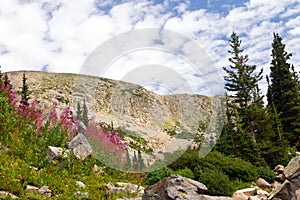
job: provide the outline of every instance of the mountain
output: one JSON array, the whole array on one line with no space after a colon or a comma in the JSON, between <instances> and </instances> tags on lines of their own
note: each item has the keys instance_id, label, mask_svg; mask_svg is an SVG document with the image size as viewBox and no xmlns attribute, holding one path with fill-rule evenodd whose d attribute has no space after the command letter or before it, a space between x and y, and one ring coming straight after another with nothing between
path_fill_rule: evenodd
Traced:
<instances>
[{"instance_id":1,"label":"mountain","mask_svg":"<svg viewBox=\"0 0 300 200\"><path fill-rule=\"evenodd\" d=\"M14 72L8 72L8 76L12 84L16 86L17 91L21 91L23 72L26 75L29 88L31 100L36 99L45 110L49 109L54 101L59 102L58 108L63 109L69 104L75 114L78 102L82 105L85 98L89 113L89 118L94 117L97 122L104 122L108 124L113 124L114 127L120 129L128 134L124 141L133 143L145 152L150 149L152 151L151 155L159 155L159 153L168 153L186 149L186 148L193 143L194 136L203 135L205 139L215 140L218 134L216 123L220 121L219 117L224 114L222 107L223 99L221 96L209 97L196 94L182 94L160 95L147 90L141 86L121 81L84 75L60 73L51 73L31 71L18 71ZM135 138L143 138L143 143Z\"/></svg>"}]
</instances>

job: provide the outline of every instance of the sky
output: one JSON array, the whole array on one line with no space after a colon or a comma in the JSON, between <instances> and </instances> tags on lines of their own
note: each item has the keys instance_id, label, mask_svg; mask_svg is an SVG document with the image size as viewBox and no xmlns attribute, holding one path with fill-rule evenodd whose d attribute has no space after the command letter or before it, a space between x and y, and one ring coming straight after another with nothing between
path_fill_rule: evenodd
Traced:
<instances>
[{"instance_id":1,"label":"sky","mask_svg":"<svg viewBox=\"0 0 300 200\"><path fill-rule=\"evenodd\" d=\"M196 93L208 95L222 93L221 88L214 85L221 83L224 74L222 67L228 66L230 34L234 31L239 35L242 42L241 46L249 56L249 64L255 64L258 72L262 67L265 75L269 74L269 69L271 58L271 46L273 38L273 32L278 32L286 46L286 50L294 55L290 61L299 72L300 68L300 0L282 0L278 1L258 0L157 0L150 1L142 0L26 0L0 0L0 63L2 71L33 70L53 72L84 73L88 71L90 75L103 76L109 78L134 82L160 94L171 93ZM150 47L139 38L140 30L150 30L169 31L167 37ZM99 47L103 55L98 56L94 61L100 69L95 70L86 65ZM264 95L266 91L266 83L264 79L260 84ZM127 33L132 33L130 37L122 37ZM183 44L177 44L182 38ZM118 51L113 51L117 44ZM144 48L140 46L134 44L143 44ZM150 33L148 38L153 39Z\"/></svg>"}]
</instances>

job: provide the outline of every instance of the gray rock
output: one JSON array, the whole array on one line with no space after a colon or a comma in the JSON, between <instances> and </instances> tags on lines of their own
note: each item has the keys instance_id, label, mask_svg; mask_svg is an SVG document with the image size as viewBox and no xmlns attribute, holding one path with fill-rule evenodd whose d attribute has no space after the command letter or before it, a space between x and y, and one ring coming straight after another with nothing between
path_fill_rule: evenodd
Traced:
<instances>
[{"instance_id":1,"label":"gray rock","mask_svg":"<svg viewBox=\"0 0 300 200\"><path fill-rule=\"evenodd\" d=\"M121 182L116 182L115 186L114 184L110 182L111 183L106 184L106 188L112 192L114 193L118 193L123 192L128 194L133 193L137 193L138 196L142 196L144 193L144 187L139 186L134 184Z\"/></svg>"},{"instance_id":2,"label":"gray rock","mask_svg":"<svg viewBox=\"0 0 300 200\"><path fill-rule=\"evenodd\" d=\"M144 200L157 200L162 199L160 200L166 199L173 200L194 199L200 199L200 194L207 190L207 187L203 184L194 180L177 175L173 175L173 176L165 178L159 182L145 189L144 194L142 198Z\"/></svg>"},{"instance_id":3,"label":"gray rock","mask_svg":"<svg viewBox=\"0 0 300 200\"><path fill-rule=\"evenodd\" d=\"M9 150L10 149L5 146L0 142L0 152L8 152Z\"/></svg>"},{"instance_id":4,"label":"gray rock","mask_svg":"<svg viewBox=\"0 0 300 200\"><path fill-rule=\"evenodd\" d=\"M254 195L255 188L244 188L246 189L236 190L238 191L234 192L233 197L233 199L238 200L236 199L241 200L247 200L249 197Z\"/></svg>"},{"instance_id":5,"label":"gray rock","mask_svg":"<svg viewBox=\"0 0 300 200\"><path fill-rule=\"evenodd\" d=\"M85 124L81 121L80 121L78 125L77 132L80 133L85 133L87 128Z\"/></svg>"},{"instance_id":6,"label":"gray rock","mask_svg":"<svg viewBox=\"0 0 300 200\"><path fill-rule=\"evenodd\" d=\"M79 181L76 181L76 186L80 187L85 188L86 186L83 182Z\"/></svg>"},{"instance_id":7,"label":"gray rock","mask_svg":"<svg viewBox=\"0 0 300 200\"><path fill-rule=\"evenodd\" d=\"M85 192L76 191L74 194L81 197L86 198L88 198L88 194L89 193Z\"/></svg>"},{"instance_id":8,"label":"gray rock","mask_svg":"<svg viewBox=\"0 0 300 200\"><path fill-rule=\"evenodd\" d=\"M285 168L283 165L278 165L274 168L274 172L276 172L280 174L283 173L283 172Z\"/></svg>"},{"instance_id":9,"label":"gray rock","mask_svg":"<svg viewBox=\"0 0 300 200\"><path fill-rule=\"evenodd\" d=\"M258 187L263 188L271 188L271 184L270 184L265 180L262 178L258 178L256 182L256 185L257 183Z\"/></svg>"},{"instance_id":10,"label":"gray rock","mask_svg":"<svg viewBox=\"0 0 300 200\"><path fill-rule=\"evenodd\" d=\"M40 193L40 194L46 197L51 197L51 189L50 191L49 186L44 186L42 187L37 191Z\"/></svg>"},{"instance_id":11,"label":"gray rock","mask_svg":"<svg viewBox=\"0 0 300 200\"><path fill-rule=\"evenodd\" d=\"M221 196L215 196L201 195L200 199L203 200L232 200L232 198L231 197Z\"/></svg>"},{"instance_id":12,"label":"gray rock","mask_svg":"<svg viewBox=\"0 0 300 200\"><path fill-rule=\"evenodd\" d=\"M27 185L26 188L26 190L33 191L38 191L39 189L39 188L35 186Z\"/></svg>"},{"instance_id":13,"label":"gray rock","mask_svg":"<svg viewBox=\"0 0 300 200\"><path fill-rule=\"evenodd\" d=\"M290 180L294 178L295 177L300 175L300 156L297 156L291 159L291 160L285 168L283 173L288 180Z\"/></svg>"},{"instance_id":14,"label":"gray rock","mask_svg":"<svg viewBox=\"0 0 300 200\"><path fill-rule=\"evenodd\" d=\"M291 182L287 180L281 185L281 187L277 190L279 191L275 191L275 193L268 199L275 200L280 199L284 200L288 200L292 199L295 194L295 191L299 189L298 186Z\"/></svg>"},{"instance_id":15,"label":"gray rock","mask_svg":"<svg viewBox=\"0 0 300 200\"><path fill-rule=\"evenodd\" d=\"M68 145L70 149L72 149L73 152L75 156L79 159L84 160L87 156L91 155L92 151L92 148L85 136L82 134L80 133L74 137Z\"/></svg>"},{"instance_id":16,"label":"gray rock","mask_svg":"<svg viewBox=\"0 0 300 200\"><path fill-rule=\"evenodd\" d=\"M49 146L48 147L46 154L49 161L50 162L54 161L52 160L56 160L60 157L66 158L68 155L69 151L67 150L64 151L63 148L59 147Z\"/></svg>"},{"instance_id":17,"label":"gray rock","mask_svg":"<svg viewBox=\"0 0 300 200\"><path fill-rule=\"evenodd\" d=\"M20 198L8 192L2 191L0 191L0 197L7 197L13 199L17 199Z\"/></svg>"},{"instance_id":18,"label":"gray rock","mask_svg":"<svg viewBox=\"0 0 300 200\"><path fill-rule=\"evenodd\" d=\"M142 197L133 198L129 198L121 197L123 198L118 198L115 200L142 200Z\"/></svg>"},{"instance_id":19,"label":"gray rock","mask_svg":"<svg viewBox=\"0 0 300 200\"><path fill-rule=\"evenodd\" d=\"M93 167L93 172L98 172L99 170L99 168L95 163Z\"/></svg>"},{"instance_id":20,"label":"gray rock","mask_svg":"<svg viewBox=\"0 0 300 200\"><path fill-rule=\"evenodd\" d=\"M261 200L259 197L255 196L251 196L247 199L250 200Z\"/></svg>"}]
</instances>

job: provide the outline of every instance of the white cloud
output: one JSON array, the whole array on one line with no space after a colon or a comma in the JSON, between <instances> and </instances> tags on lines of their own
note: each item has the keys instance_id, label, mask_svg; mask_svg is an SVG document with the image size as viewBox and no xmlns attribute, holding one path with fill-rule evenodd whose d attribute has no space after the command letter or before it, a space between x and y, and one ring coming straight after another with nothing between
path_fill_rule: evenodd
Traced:
<instances>
[{"instance_id":1,"label":"white cloud","mask_svg":"<svg viewBox=\"0 0 300 200\"><path fill-rule=\"evenodd\" d=\"M249 64L255 64L259 67L264 67L267 74L268 70L273 31L278 31L286 43L288 51L294 54L292 61L299 72L300 54L299 40L300 30L300 4L299 0L284 0L280 1L258 0L250 0L243 6L230 8L228 13L211 12L204 9L189 11L189 1L183 2L178 1L175 7L169 7L175 3L168 0L158 4L140 0L117 3L111 0L102 1L64 0L51 0L31 1L22 3L16 0L0 1L0 54L0 63L4 71L27 69L39 70L47 64L50 71L63 72L78 72L88 55L97 47L105 41L127 31L143 28L163 28L175 31L195 40L197 44L203 48L216 66L219 73L223 74L222 67L228 65L228 40L232 31L239 33L242 40L242 47L250 57ZM147 64L156 64L155 60L160 60L160 64L180 64L176 60L166 56L159 56L149 54L140 54L141 57L127 60L128 64L136 66ZM190 81L193 88L197 87L197 79L190 74ZM168 46L172 49L178 46L178 41ZM121 68L119 74L126 73Z\"/></svg>"}]
</instances>

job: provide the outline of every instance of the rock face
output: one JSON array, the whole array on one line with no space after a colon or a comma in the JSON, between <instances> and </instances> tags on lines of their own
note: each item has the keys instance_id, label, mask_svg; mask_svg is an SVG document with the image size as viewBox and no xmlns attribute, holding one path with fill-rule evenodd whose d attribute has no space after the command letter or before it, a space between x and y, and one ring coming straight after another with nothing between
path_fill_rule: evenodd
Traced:
<instances>
[{"instance_id":1,"label":"rock face","mask_svg":"<svg viewBox=\"0 0 300 200\"><path fill-rule=\"evenodd\" d=\"M147 188L144 192L142 199L145 200L179 200L188 199L186 200L195 199L200 199L201 197L201 193L202 193L207 190L207 187L203 184L194 180L177 175L173 175L173 176L165 178L159 182Z\"/></svg>"},{"instance_id":2,"label":"rock face","mask_svg":"<svg viewBox=\"0 0 300 200\"><path fill-rule=\"evenodd\" d=\"M281 199L285 200L285 199L289 200L291 199L295 200L300 197L296 196L299 195L296 191L298 191L300 188L300 156L297 156L292 159L284 170L283 173L285 175L286 179L280 187L270 198L272 200L277 200Z\"/></svg>"},{"instance_id":3,"label":"rock face","mask_svg":"<svg viewBox=\"0 0 300 200\"><path fill-rule=\"evenodd\" d=\"M73 102L72 111L76 111L78 102L81 103L85 98L89 116L95 115L95 121L104 122L108 124L114 123L115 127L122 127L125 131L135 133L148 140L148 146L155 150L159 151L167 147L173 152L180 149L184 143L182 137L187 141L199 133L199 125L204 124L209 124L212 112L219 97L208 97L201 95L182 94L166 95L159 95L148 90L138 85L125 82L84 75L57 73L46 73L42 72L26 71L27 82L30 90L32 99L36 98L40 105L49 111L54 101L59 102L58 109L64 109L67 105ZM17 72L7 72L11 84L15 85L17 90L21 89L23 71ZM164 140L163 136L171 132L176 132L177 137L168 137ZM81 123L77 132L84 133L85 127ZM210 135L206 134L206 138L210 139ZM192 134L186 137L186 133ZM189 146L191 142L184 146Z\"/></svg>"}]
</instances>

